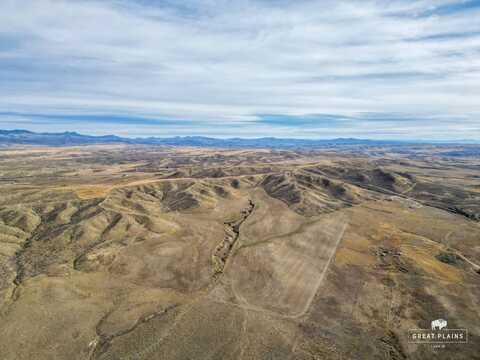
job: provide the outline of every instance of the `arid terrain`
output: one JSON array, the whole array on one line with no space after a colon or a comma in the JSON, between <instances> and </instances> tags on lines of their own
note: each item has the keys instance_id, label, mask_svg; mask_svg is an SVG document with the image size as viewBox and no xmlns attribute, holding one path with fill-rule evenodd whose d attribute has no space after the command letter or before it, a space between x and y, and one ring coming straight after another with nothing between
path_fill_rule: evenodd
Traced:
<instances>
[{"instance_id":1,"label":"arid terrain","mask_svg":"<svg viewBox=\"0 0 480 360\"><path fill-rule=\"evenodd\" d=\"M0 150L0 360L117 360L144 359L177 360L326 359L480 359L480 159L477 146L420 145L416 146L336 146L302 150L228 149L113 144L70 147L3 146ZM430 329L431 320L446 319L450 329L468 329L468 343L439 346L409 343L408 329Z\"/></svg>"}]
</instances>

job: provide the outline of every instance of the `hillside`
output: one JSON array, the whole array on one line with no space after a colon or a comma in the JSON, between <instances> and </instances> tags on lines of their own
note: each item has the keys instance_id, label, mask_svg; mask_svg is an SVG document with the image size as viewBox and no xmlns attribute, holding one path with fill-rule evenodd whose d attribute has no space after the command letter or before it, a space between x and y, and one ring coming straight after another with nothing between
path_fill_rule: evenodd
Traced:
<instances>
[{"instance_id":1,"label":"hillside","mask_svg":"<svg viewBox=\"0 0 480 360\"><path fill-rule=\"evenodd\" d=\"M410 148L408 155L391 148L375 148L351 155L349 147L312 151L203 149L116 144L69 147L8 147L0 150L0 352L2 360L35 359L201 359L430 359L473 359L480 352L480 310L477 303L480 293L480 161L466 156L460 163L441 155L450 148ZM439 352L428 345L411 344L408 339L409 328L429 328L432 319L448 319L449 327L469 329L469 344L450 344Z\"/></svg>"}]
</instances>

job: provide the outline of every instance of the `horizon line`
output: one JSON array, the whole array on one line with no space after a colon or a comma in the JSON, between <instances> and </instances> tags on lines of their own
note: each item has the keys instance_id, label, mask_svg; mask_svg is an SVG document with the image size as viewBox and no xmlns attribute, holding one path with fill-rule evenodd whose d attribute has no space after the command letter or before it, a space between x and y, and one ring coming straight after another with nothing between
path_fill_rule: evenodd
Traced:
<instances>
[{"instance_id":1,"label":"horizon line","mask_svg":"<svg viewBox=\"0 0 480 360\"><path fill-rule=\"evenodd\" d=\"M39 132L21 128L9 129L4 129L0 128L0 133L9 133L20 132L38 135L65 135L69 134L74 135L101 139L111 137L117 138L120 140L139 140L156 139L163 140L197 138L225 141L234 140L265 140L269 139L276 140L288 140L312 142L319 141L337 141L342 140L378 142L403 143L404 144L410 143L421 144L465 144L469 145L474 144L480 144L480 139L447 139L443 140L425 139L415 139L381 138L357 137L353 136L341 137L317 138L293 137L260 136L258 137L227 137L196 135L184 135L162 136L138 136L134 137L126 136L120 136L113 133L104 135L97 135L82 133L75 131L51 132Z\"/></svg>"}]
</instances>

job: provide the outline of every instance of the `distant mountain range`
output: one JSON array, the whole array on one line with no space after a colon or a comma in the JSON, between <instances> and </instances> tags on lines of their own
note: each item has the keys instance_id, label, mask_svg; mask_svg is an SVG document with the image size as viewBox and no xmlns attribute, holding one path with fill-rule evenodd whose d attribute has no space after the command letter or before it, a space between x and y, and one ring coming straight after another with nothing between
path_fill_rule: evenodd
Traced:
<instances>
[{"instance_id":1,"label":"distant mountain range","mask_svg":"<svg viewBox=\"0 0 480 360\"><path fill-rule=\"evenodd\" d=\"M155 145L182 146L207 147L236 148L296 148L319 147L342 145L368 145L372 146L379 145L393 145L408 144L407 142L395 141L383 141L351 138L321 139L296 139L267 137L251 139L245 138L237 138L221 139L198 136L172 137L163 138L159 137L137 138L126 138L113 135L97 136L85 135L74 132L50 133L37 133L26 130L0 130L0 145L11 144L60 146L98 144L132 144Z\"/></svg>"}]
</instances>

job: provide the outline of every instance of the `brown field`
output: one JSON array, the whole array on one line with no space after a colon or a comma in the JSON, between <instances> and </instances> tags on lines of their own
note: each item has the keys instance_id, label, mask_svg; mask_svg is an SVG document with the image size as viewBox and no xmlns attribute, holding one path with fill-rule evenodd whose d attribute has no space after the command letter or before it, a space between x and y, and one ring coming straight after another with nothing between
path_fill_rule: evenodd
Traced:
<instances>
[{"instance_id":1,"label":"brown field","mask_svg":"<svg viewBox=\"0 0 480 360\"><path fill-rule=\"evenodd\" d=\"M449 146L383 147L338 147L315 150L221 149L175 148L155 146L99 145L71 147L7 147L0 149L0 360L193 359L276 359L480 359L480 159L473 157L448 157ZM448 344L444 348L408 343L408 329L430 327L430 320L447 319L449 328L468 328L468 344Z\"/></svg>"}]
</instances>

